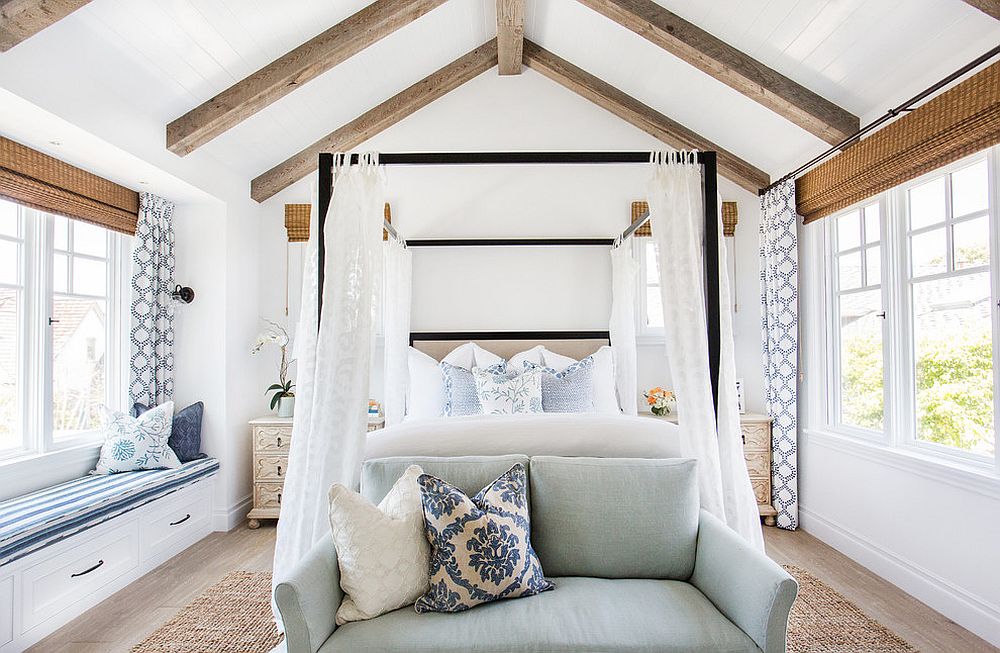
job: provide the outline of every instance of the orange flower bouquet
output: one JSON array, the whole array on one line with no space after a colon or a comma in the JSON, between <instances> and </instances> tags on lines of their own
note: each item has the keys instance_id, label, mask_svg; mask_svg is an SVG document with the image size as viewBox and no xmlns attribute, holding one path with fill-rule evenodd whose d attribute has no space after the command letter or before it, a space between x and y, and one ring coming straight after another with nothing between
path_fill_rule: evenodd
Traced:
<instances>
[{"instance_id":1,"label":"orange flower bouquet","mask_svg":"<svg viewBox=\"0 0 1000 653\"><path fill-rule=\"evenodd\" d=\"M651 410L654 415L661 416L673 413L676 409L676 399L673 392L665 390L660 387L655 387L643 393Z\"/></svg>"}]
</instances>

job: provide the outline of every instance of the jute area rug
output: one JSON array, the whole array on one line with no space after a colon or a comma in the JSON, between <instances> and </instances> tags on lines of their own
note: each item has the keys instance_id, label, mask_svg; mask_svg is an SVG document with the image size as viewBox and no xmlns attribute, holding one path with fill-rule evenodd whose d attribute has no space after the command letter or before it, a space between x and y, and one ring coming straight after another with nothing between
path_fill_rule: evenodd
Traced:
<instances>
[{"instance_id":1,"label":"jute area rug","mask_svg":"<svg viewBox=\"0 0 1000 653\"><path fill-rule=\"evenodd\" d=\"M238 571L229 574L133 649L133 653L267 653L282 640L272 622L270 604L271 578L270 573ZM915 649L890 630L864 614L859 608L833 589L802 569L785 566L800 584L800 590L791 614L787 649L789 653L915 653Z\"/></svg>"}]
</instances>

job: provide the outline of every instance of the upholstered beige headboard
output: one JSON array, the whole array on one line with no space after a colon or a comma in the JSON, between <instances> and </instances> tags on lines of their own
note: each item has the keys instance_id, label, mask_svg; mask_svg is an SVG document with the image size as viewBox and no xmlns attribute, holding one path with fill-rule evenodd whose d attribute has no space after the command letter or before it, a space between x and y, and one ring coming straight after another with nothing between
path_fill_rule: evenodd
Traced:
<instances>
[{"instance_id":1,"label":"upholstered beige headboard","mask_svg":"<svg viewBox=\"0 0 1000 653\"><path fill-rule=\"evenodd\" d=\"M475 342L485 349L506 359L538 345L543 345L552 352L577 359L583 358L593 353L599 348L611 344L607 332L503 332L423 333L419 332L411 333L411 343L413 347L439 361L456 347L467 342Z\"/></svg>"}]
</instances>

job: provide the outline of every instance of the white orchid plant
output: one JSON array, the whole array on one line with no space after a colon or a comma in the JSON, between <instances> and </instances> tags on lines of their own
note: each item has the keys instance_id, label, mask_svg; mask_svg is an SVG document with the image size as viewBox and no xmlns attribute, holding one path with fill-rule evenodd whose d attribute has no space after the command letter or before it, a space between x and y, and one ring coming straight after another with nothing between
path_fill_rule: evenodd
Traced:
<instances>
[{"instance_id":1,"label":"white orchid plant","mask_svg":"<svg viewBox=\"0 0 1000 653\"><path fill-rule=\"evenodd\" d=\"M288 377L289 367L296 361L288 359L287 353L290 346L290 339L286 330L276 322L266 319L262 320L267 324L267 328L258 335L251 349L251 355L257 355L266 347L274 345L280 350L279 378L278 383L274 383L266 390L265 395L274 391L269 408L274 409L282 397L294 397L294 383Z\"/></svg>"}]
</instances>

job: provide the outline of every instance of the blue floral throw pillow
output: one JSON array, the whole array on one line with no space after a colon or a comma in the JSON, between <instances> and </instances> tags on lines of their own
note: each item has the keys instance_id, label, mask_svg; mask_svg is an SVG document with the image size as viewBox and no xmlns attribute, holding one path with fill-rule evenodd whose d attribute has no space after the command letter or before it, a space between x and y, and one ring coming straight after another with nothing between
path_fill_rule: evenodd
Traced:
<instances>
[{"instance_id":1,"label":"blue floral throw pillow","mask_svg":"<svg viewBox=\"0 0 1000 653\"><path fill-rule=\"evenodd\" d=\"M200 401L174 413L170 437L167 443L182 463L207 457L207 454L201 453L201 436L204 406ZM149 411L150 407L136 401L132 409L132 416L137 417Z\"/></svg>"},{"instance_id":2,"label":"blue floral throw pillow","mask_svg":"<svg viewBox=\"0 0 1000 653\"><path fill-rule=\"evenodd\" d=\"M165 402L136 418L103 406L105 439L94 474L105 475L131 471L180 467L181 463L168 444L171 431L173 412L173 402Z\"/></svg>"},{"instance_id":3,"label":"blue floral throw pillow","mask_svg":"<svg viewBox=\"0 0 1000 653\"><path fill-rule=\"evenodd\" d=\"M537 371L528 367L519 371L490 372L476 368L473 372L477 395L484 414L498 415L505 414L538 413L543 412L543 390L541 374ZM526 366L531 364L525 361Z\"/></svg>"},{"instance_id":4,"label":"blue floral throw pillow","mask_svg":"<svg viewBox=\"0 0 1000 653\"><path fill-rule=\"evenodd\" d=\"M442 361L439 365L444 377L446 399L443 411L443 415L447 417L480 414L484 412L478 397L474 377L471 370ZM502 373L506 368L506 362L499 362L484 369L491 373Z\"/></svg>"},{"instance_id":5,"label":"blue floral throw pillow","mask_svg":"<svg viewBox=\"0 0 1000 653\"><path fill-rule=\"evenodd\" d=\"M424 514L425 531L431 546L430 569L430 589L415 602L415 612L459 612L483 603L504 599L529 596L552 589L554 585L545 579L541 565L530 543L530 528L526 473L523 465L517 464L471 499L460 490L436 477L425 474L418 477Z\"/></svg>"},{"instance_id":6,"label":"blue floral throw pillow","mask_svg":"<svg viewBox=\"0 0 1000 653\"><path fill-rule=\"evenodd\" d=\"M591 355L570 365L560 372L552 368L539 365L529 361L523 363L525 370L537 370L541 372L541 390L543 411L547 413L582 413L595 412L594 389L594 360Z\"/></svg>"}]
</instances>

